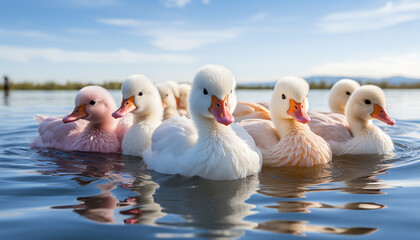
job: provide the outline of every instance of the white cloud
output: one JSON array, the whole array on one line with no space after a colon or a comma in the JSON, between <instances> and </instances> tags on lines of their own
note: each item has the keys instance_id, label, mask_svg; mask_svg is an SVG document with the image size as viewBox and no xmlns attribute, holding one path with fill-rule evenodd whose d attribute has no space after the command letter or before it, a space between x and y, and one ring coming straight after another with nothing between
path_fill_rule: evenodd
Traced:
<instances>
[{"instance_id":1,"label":"white cloud","mask_svg":"<svg viewBox=\"0 0 420 240\"><path fill-rule=\"evenodd\" d=\"M414 77L420 76L420 54L416 52L398 56L387 56L357 61L349 61L328 63L310 68L306 75L310 75L351 76L355 77L359 76L376 77L386 77L399 75L403 76Z\"/></svg>"},{"instance_id":2,"label":"white cloud","mask_svg":"<svg viewBox=\"0 0 420 240\"><path fill-rule=\"evenodd\" d=\"M178 30L158 29L156 30L151 30L147 32L143 32L140 34L145 34L153 38L151 42L154 46L158 47L165 50L176 51L186 51L191 50L210 44L219 42L223 42L237 37L244 31L240 29L214 30L204 30L198 31Z\"/></svg>"},{"instance_id":3,"label":"white cloud","mask_svg":"<svg viewBox=\"0 0 420 240\"><path fill-rule=\"evenodd\" d=\"M191 0L166 0L165 2L165 6L168 7L178 7L182 8L183 7L187 4L191 2Z\"/></svg>"},{"instance_id":4,"label":"white cloud","mask_svg":"<svg viewBox=\"0 0 420 240\"><path fill-rule=\"evenodd\" d=\"M39 59L53 63L71 62L74 63L182 63L190 63L195 61L195 58L191 56L182 54L151 54L134 52L124 49L113 51L102 52L86 51L69 51L56 48L33 48L17 47L0 45L0 59L19 62L28 62L34 59Z\"/></svg>"},{"instance_id":5,"label":"white cloud","mask_svg":"<svg viewBox=\"0 0 420 240\"><path fill-rule=\"evenodd\" d=\"M74 34L87 35L96 35L98 32L95 30L90 29L74 28L70 28L63 30L68 33Z\"/></svg>"},{"instance_id":6,"label":"white cloud","mask_svg":"<svg viewBox=\"0 0 420 240\"><path fill-rule=\"evenodd\" d=\"M203 4L209 4L210 2L210 0L202 0Z\"/></svg>"},{"instance_id":7,"label":"white cloud","mask_svg":"<svg viewBox=\"0 0 420 240\"><path fill-rule=\"evenodd\" d=\"M141 21L133 19L97 19L97 22L104 24L115 26L126 27L135 27L141 25Z\"/></svg>"},{"instance_id":8,"label":"white cloud","mask_svg":"<svg viewBox=\"0 0 420 240\"><path fill-rule=\"evenodd\" d=\"M66 3L72 6L89 7L106 7L119 5L121 3L117 0L73 0Z\"/></svg>"},{"instance_id":9,"label":"white cloud","mask_svg":"<svg viewBox=\"0 0 420 240\"><path fill-rule=\"evenodd\" d=\"M60 39L58 36L51 34L39 31L31 30L16 30L0 29L0 35L6 36L10 36L22 38L40 39L43 40L56 40Z\"/></svg>"},{"instance_id":10,"label":"white cloud","mask_svg":"<svg viewBox=\"0 0 420 240\"><path fill-rule=\"evenodd\" d=\"M420 19L420 1L400 1L396 3L390 2L378 8L367 10L341 12L333 13L326 16L319 25L322 31L330 33L337 33L354 32L377 29L380 29L397 25L402 23Z\"/></svg>"}]
</instances>

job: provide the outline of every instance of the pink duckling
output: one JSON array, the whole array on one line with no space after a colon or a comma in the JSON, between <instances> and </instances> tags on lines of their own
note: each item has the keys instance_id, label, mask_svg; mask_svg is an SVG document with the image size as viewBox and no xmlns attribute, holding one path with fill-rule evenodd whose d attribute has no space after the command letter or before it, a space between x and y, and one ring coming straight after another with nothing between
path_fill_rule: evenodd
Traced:
<instances>
[{"instance_id":1,"label":"pink duckling","mask_svg":"<svg viewBox=\"0 0 420 240\"><path fill-rule=\"evenodd\" d=\"M48 117L37 115L36 120L40 122L38 130L39 134L31 144L30 147L45 147L71 151L85 151L92 152L115 153L121 152L121 145L117 131L118 120L114 119L111 115L114 109L116 109L116 104L113 98L107 90L99 86L87 86L80 90L75 99L75 108L73 112L64 118L56 117Z\"/></svg>"}]
</instances>

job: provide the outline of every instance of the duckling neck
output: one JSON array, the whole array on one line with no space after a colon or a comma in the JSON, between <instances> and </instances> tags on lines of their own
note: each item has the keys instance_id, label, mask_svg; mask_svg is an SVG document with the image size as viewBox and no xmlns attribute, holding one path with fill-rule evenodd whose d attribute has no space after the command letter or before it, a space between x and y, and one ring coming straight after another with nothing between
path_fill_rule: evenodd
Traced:
<instances>
[{"instance_id":1,"label":"duckling neck","mask_svg":"<svg viewBox=\"0 0 420 240\"><path fill-rule=\"evenodd\" d=\"M216 137L219 138L224 138L229 136L233 131L231 127L230 126L226 126L217 122L215 119L211 118L201 118L200 116L200 118L194 121L195 122L198 133L198 137L203 139Z\"/></svg>"},{"instance_id":2,"label":"duckling neck","mask_svg":"<svg viewBox=\"0 0 420 240\"><path fill-rule=\"evenodd\" d=\"M85 128L88 130L97 129L101 131L114 131L117 125L117 120L112 117L110 112L109 114L107 114L98 122L89 122L88 126Z\"/></svg>"},{"instance_id":3,"label":"duckling neck","mask_svg":"<svg viewBox=\"0 0 420 240\"><path fill-rule=\"evenodd\" d=\"M275 119L277 120L273 121L273 124L280 138L284 137L285 136L289 133L291 128L297 128L306 129L308 126L305 124L300 123L295 120L296 119Z\"/></svg>"},{"instance_id":4,"label":"duckling neck","mask_svg":"<svg viewBox=\"0 0 420 240\"><path fill-rule=\"evenodd\" d=\"M133 124L146 123L157 123L159 124L162 120L162 115L163 115L162 111L156 111L156 112L148 114L133 114Z\"/></svg>"},{"instance_id":5,"label":"duckling neck","mask_svg":"<svg viewBox=\"0 0 420 240\"><path fill-rule=\"evenodd\" d=\"M372 129L373 124L372 126L371 120L358 118L357 117L347 116L347 119L351 133L352 133L354 137L362 135L367 130Z\"/></svg>"}]
</instances>

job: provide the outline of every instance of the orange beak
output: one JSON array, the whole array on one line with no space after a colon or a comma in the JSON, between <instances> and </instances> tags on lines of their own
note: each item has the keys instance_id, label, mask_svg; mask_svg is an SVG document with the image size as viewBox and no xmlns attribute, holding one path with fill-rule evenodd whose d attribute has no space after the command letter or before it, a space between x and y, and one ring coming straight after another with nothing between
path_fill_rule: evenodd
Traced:
<instances>
[{"instance_id":1,"label":"orange beak","mask_svg":"<svg viewBox=\"0 0 420 240\"><path fill-rule=\"evenodd\" d=\"M166 107L167 106L165 101L164 98L161 98L163 108L165 109Z\"/></svg>"},{"instance_id":2,"label":"orange beak","mask_svg":"<svg viewBox=\"0 0 420 240\"><path fill-rule=\"evenodd\" d=\"M122 117L126 114L131 112L137 109L137 107L134 102L134 96L132 96L127 99L123 100L119 109L112 113L112 115L114 118L118 118Z\"/></svg>"},{"instance_id":3,"label":"orange beak","mask_svg":"<svg viewBox=\"0 0 420 240\"><path fill-rule=\"evenodd\" d=\"M222 100L218 99L216 96L212 95L212 104L210 108L207 110L212 113L216 120L218 122L227 126L234 122L234 118L230 112L229 112L227 104L229 95L225 95L227 96Z\"/></svg>"},{"instance_id":4,"label":"orange beak","mask_svg":"<svg viewBox=\"0 0 420 240\"><path fill-rule=\"evenodd\" d=\"M371 114L372 117L377 119L389 125L394 125L396 122L386 113L385 109L376 104L374 104L374 110Z\"/></svg>"},{"instance_id":5,"label":"orange beak","mask_svg":"<svg viewBox=\"0 0 420 240\"><path fill-rule=\"evenodd\" d=\"M72 113L64 118L63 119L62 121L65 123L73 122L84 118L88 116L88 115L86 112L86 104L82 104L74 109Z\"/></svg>"},{"instance_id":6,"label":"orange beak","mask_svg":"<svg viewBox=\"0 0 420 240\"><path fill-rule=\"evenodd\" d=\"M290 99L290 106L287 112L288 114L292 116L295 120L304 124L310 121L310 117L307 114L305 110L305 100L304 100L300 103L295 102L293 99Z\"/></svg>"},{"instance_id":7,"label":"orange beak","mask_svg":"<svg viewBox=\"0 0 420 240\"><path fill-rule=\"evenodd\" d=\"M177 107L180 108L181 106L180 98L176 98Z\"/></svg>"}]
</instances>

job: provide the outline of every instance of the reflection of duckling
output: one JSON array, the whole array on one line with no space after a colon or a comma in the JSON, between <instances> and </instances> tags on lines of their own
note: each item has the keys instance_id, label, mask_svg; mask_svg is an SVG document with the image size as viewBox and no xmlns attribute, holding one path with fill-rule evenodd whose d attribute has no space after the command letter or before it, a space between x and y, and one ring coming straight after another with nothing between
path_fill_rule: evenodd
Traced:
<instances>
[{"instance_id":1,"label":"reflection of duckling","mask_svg":"<svg viewBox=\"0 0 420 240\"><path fill-rule=\"evenodd\" d=\"M208 229L212 232L219 230L223 230L223 236L228 237L238 237L245 232L237 230L242 229L252 229L258 224L244 220L247 216L253 214L252 209L256 207L246 202L255 192L258 187L259 183L257 175L250 176L242 179L227 181L212 181L197 177L189 178L179 176L164 176L160 178L153 178L160 186L154 195L155 202L161 205L164 213L180 215L186 221L179 221L175 223L169 218L167 219L163 218L159 220L159 223Z\"/></svg>"},{"instance_id":2,"label":"reflection of duckling","mask_svg":"<svg viewBox=\"0 0 420 240\"><path fill-rule=\"evenodd\" d=\"M78 197L77 200L83 203L82 204L65 206L56 206L51 208L56 209L64 209L73 208L75 213L77 213L89 219L97 222L108 223L115 223L114 214L114 209L119 208L127 207L133 204L129 202L120 202L114 197L110 191L116 188L115 183L108 183L106 184L99 184L95 186L102 190L102 193L98 195L86 197Z\"/></svg>"},{"instance_id":3,"label":"reflection of duckling","mask_svg":"<svg viewBox=\"0 0 420 240\"><path fill-rule=\"evenodd\" d=\"M262 230L267 230L272 232L288 234L292 234L306 236L305 232L324 233L332 234L349 235L364 235L369 234L377 230L377 228L363 227L350 227L344 228L327 226L309 225L307 221L295 221L273 220L275 221L270 221L259 224L260 225L256 228Z\"/></svg>"}]
</instances>

